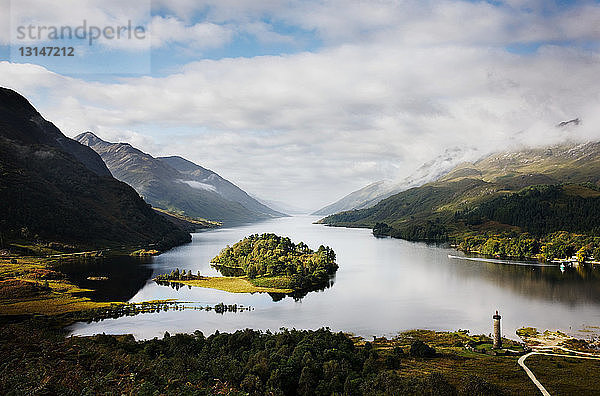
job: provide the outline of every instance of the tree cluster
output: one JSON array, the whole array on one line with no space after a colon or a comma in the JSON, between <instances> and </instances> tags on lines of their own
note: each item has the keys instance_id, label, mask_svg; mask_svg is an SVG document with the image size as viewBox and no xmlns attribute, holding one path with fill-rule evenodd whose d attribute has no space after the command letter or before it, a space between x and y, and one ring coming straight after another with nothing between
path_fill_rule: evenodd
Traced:
<instances>
[{"instance_id":1,"label":"tree cluster","mask_svg":"<svg viewBox=\"0 0 600 396\"><path fill-rule=\"evenodd\" d=\"M527 233L505 233L470 235L462 237L458 245L459 249L466 252L474 252L487 255L508 258L537 258L547 262L555 259L566 259L576 255L577 261L584 262L592 260L600 261L600 237L589 235L576 234L563 231L559 231L540 237L535 237Z\"/></svg>"},{"instance_id":2,"label":"tree cluster","mask_svg":"<svg viewBox=\"0 0 600 396\"><path fill-rule=\"evenodd\" d=\"M197 274L193 274L191 270L185 270L185 269L180 272L179 268L173 270L168 274L161 274L155 277L154 280L159 281L166 281L189 280L193 280L204 279L199 270Z\"/></svg>"},{"instance_id":3,"label":"tree cluster","mask_svg":"<svg viewBox=\"0 0 600 396\"><path fill-rule=\"evenodd\" d=\"M447 227L438 220L434 221L427 220L422 222L406 224L400 228L389 226L388 224L381 222L376 223L373 229L373 235L378 237L385 236L390 236L394 238L399 238L411 241L420 241L443 242L448 240L448 232Z\"/></svg>"},{"instance_id":4,"label":"tree cluster","mask_svg":"<svg viewBox=\"0 0 600 396\"><path fill-rule=\"evenodd\" d=\"M565 231L595 235L600 235L600 198L595 191L587 186L581 186L583 190L583 195L569 193L564 186L556 185L531 186L519 192L501 196L480 204L477 208L455 213L455 220L462 220L468 225L477 225L489 220L518 227L525 231L537 236L542 236L557 231Z\"/></svg>"},{"instance_id":5,"label":"tree cluster","mask_svg":"<svg viewBox=\"0 0 600 396\"><path fill-rule=\"evenodd\" d=\"M294 243L287 237L283 237L270 233L266 233L261 235L255 234L245 238L232 246L228 246L210 261L226 275L236 270L252 279L259 277L271 277L282 276L289 277L291 289L299 290L322 286L326 285L330 278L338 269L335 252L331 248L322 245L315 251L309 248L304 242Z\"/></svg>"},{"instance_id":6,"label":"tree cluster","mask_svg":"<svg viewBox=\"0 0 600 396\"><path fill-rule=\"evenodd\" d=\"M501 394L498 387L477 377L465 379L459 390L441 374L412 374L399 371L400 364L408 359L400 347L389 350L376 350L370 342L358 347L348 336L325 329L313 331L301 330L283 330L275 334L247 329L230 334L217 332L206 338L199 330L192 334L164 334L163 338L137 342L133 336L98 335L91 337L66 337L37 324L27 327L13 323L0 328L0 363L4 369L0 372L0 394L100 394L179 395L184 394L207 395L223 394L236 395L353 395L376 395L405 394L434 395ZM472 392L479 389L488 389L485 393Z\"/></svg>"}]
</instances>

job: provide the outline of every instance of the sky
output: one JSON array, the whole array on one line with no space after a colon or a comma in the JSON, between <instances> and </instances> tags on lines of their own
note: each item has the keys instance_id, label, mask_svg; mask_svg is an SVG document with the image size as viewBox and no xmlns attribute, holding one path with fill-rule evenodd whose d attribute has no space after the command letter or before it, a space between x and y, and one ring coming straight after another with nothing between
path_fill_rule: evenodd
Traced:
<instances>
[{"instance_id":1,"label":"sky","mask_svg":"<svg viewBox=\"0 0 600 396\"><path fill-rule=\"evenodd\" d=\"M316 0L294 1L260 0L173 0L95 1L0 0L0 84L26 96L45 118L56 124L69 137L90 130L105 140L127 142L155 156L180 155L220 174L255 196L316 210L373 181L406 177L426 161L452 153L455 162L473 160L492 151L558 143L563 141L600 139L600 2L594 1L508 0L504 1L408 0ZM48 36L49 27L78 27L84 24L111 31L129 24L143 32L143 38L101 36L94 40ZM20 56L19 47L45 46L74 47L74 57ZM560 122L578 117L583 121L579 127L566 130L555 126ZM26 34L30 25L36 37Z\"/></svg>"}]
</instances>

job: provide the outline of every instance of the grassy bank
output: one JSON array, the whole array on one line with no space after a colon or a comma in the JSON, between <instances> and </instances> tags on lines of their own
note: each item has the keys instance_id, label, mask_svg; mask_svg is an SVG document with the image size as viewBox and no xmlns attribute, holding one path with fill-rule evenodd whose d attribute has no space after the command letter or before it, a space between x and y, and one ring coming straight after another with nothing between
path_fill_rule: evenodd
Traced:
<instances>
[{"instance_id":1,"label":"grassy bank","mask_svg":"<svg viewBox=\"0 0 600 396\"><path fill-rule=\"evenodd\" d=\"M279 287L283 285L280 277L266 278L260 278L260 282L255 282L259 279L250 280L245 277L202 277L201 279L183 280L168 280L167 282L177 283L197 287L211 288L233 293L283 293L285 294L294 292L289 288Z\"/></svg>"},{"instance_id":2,"label":"grassy bank","mask_svg":"<svg viewBox=\"0 0 600 396\"><path fill-rule=\"evenodd\" d=\"M600 372L600 360L592 360L562 357L539 355L535 355L527 358L527 366L532 370L536 377L552 395L561 395L565 394L580 395L600 395L600 383L597 378Z\"/></svg>"},{"instance_id":3,"label":"grassy bank","mask_svg":"<svg viewBox=\"0 0 600 396\"><path fill-rule=\"evenodd\" d=\"M20 257L16 258L0 258L0 315L26 315L31 314L54 315L105 307L121 303L95 302L79 294L90 290L80 288L66 280L64 275L51 269L52 260L44 258Z\"/></svg>"}]
</instances>

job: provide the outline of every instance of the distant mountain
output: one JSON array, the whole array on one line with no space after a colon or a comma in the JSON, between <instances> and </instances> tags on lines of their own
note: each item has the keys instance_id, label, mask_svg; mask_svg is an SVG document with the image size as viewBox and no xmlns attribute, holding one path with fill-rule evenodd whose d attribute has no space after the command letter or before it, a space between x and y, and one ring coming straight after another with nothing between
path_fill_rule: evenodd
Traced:
<instances>
[{"instance_id":1,"label":"distant mountain","mask_svg":"<svg viewBox=\"0 0 600 396\"><path fill-rule=\"evenodd\" d=\"M341 199L314 212L313 215L324 216L361 207L368 207L368 203L373 202L376 204L378 199L384 199L385 194L391 193L392 195L395 190L394 183L388 180L381 180L370 184L345 196ZM402 190L402 186L398 186L398 192Z\"/></svg>"},{"instance_id":2,"label":"distant mountain","mask_svg":"<svg viewBox=\"0 0 600 396\"><path fill-rule=\"evenodd\" d=\"M512 202L514 213L533 213L536 206L558 208L568 202L576 202L581 213L586 213L596 204L585 199L595 198L600 181L600 142L574 143L493 154L473 163L463 163L436 181L395 194L366 209L346 211L326 217L319 222L332 225L356 227L378 227L380 235L388 235L417 240L443 240L453 233L470 229L476 223L481 227L500 227L509 226L522 227L522 220L503 223L507 219L513 219L510 213L504 213L502 209L503 202ZM536 220L535 232L553 232L552 224L565 224L565 220L556 218L561 211L547 209L546 213L549 217L545 219L546 229ZM560 185L578 185L548 192L539 186ZM550 194L555 194L557 202L548 202ZM581 225L573 223L571 231L576 232ZM536 186L533 192L525 189Z\"/></svg>"},{"instance_id":3,"label":"distant mountain","mask_svg":"<svg viewBox=\"0 0 600 396\"><path fill-rule=\"evenodd\" d=\"M91 132L86 132L74 138L79 142L90 147L100 155L114 176L135 188L144 199L155 207L192 217L198 217L221 222L228 225L284 216L255 200L237 186L215 173L181 157L169 157L155 158L126 143L113 143L104 141Z\"/></svg>"},{"instance_id":4,"label":"distant mountain","mask_svg":"<svg viewBox=\"0 0 600 396\"><path fill-rule=\"evenodd\" d=\"M158 215L131 187L113 178L103 161L97 153L62 134L60 130L41 116L25 98L10 89L0 87L0 243L6 245L13 241L27 244L31 242L53 242L88 247L100 247L157 243L162 248L167 248L190 240L190 235Z\"/></svg>"},{"instance_id":5,"label":"distant mountain","mask_svg":"<svg viewBox=\"0 0 600 396\"><path fill-rule=\"evenodd\" d=\"M411 175L399 181L383 180L372 183L347 195L341 199L313 213L315 215L325 216L344 211L355 209L362 209L372 207L384 199L413 187L419 186L428 182L436 180L449 171L472 152L461 148L453 148L445 151L444 154L424 164Z\"/></svg>"},{"instance_id":6,"label":"distant mountain","mask_svg":"<svg viewBox=\"0 0 600 396\"><path fill-rule=\"evenodd\" d=\"M267 206L281 213L289 215L301 215L310 213L310 210L305 209L292 205L286 203L281 201L271 200L265 199L255 196L253 196L254 199Z\"/></svg>"}]
</instances>

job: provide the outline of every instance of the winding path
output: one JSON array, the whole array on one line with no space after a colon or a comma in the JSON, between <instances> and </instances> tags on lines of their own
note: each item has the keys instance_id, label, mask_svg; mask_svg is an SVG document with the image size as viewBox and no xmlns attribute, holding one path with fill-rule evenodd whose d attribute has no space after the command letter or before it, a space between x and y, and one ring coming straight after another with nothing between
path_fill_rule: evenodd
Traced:
<instances>
[{"instance_id":1,"label":"winding path","mask_svg":"<svg viewBox=\"0 0 600 396\"><path fill-rule=\"evenodd\" d=\"M541 383L537 379L531 370L525 365L525 361L529 356L534 355L543 355L560 357L575 358L585 359L600 360L600 356L596 354L581 352L568 349L563 347L557 346L551 346L549 347L542 347L538 348L534 351L528 353L522 356L518 359L518 363L525 371L534 384L537 386L541 393L545 396L550 396L550 394ZM586 356L581 356L561 354L557 354L545 352L539 352L545 350L551 350L553 349L560 349L567 352L583 355Z\"/></svg>"}]
</instances>

